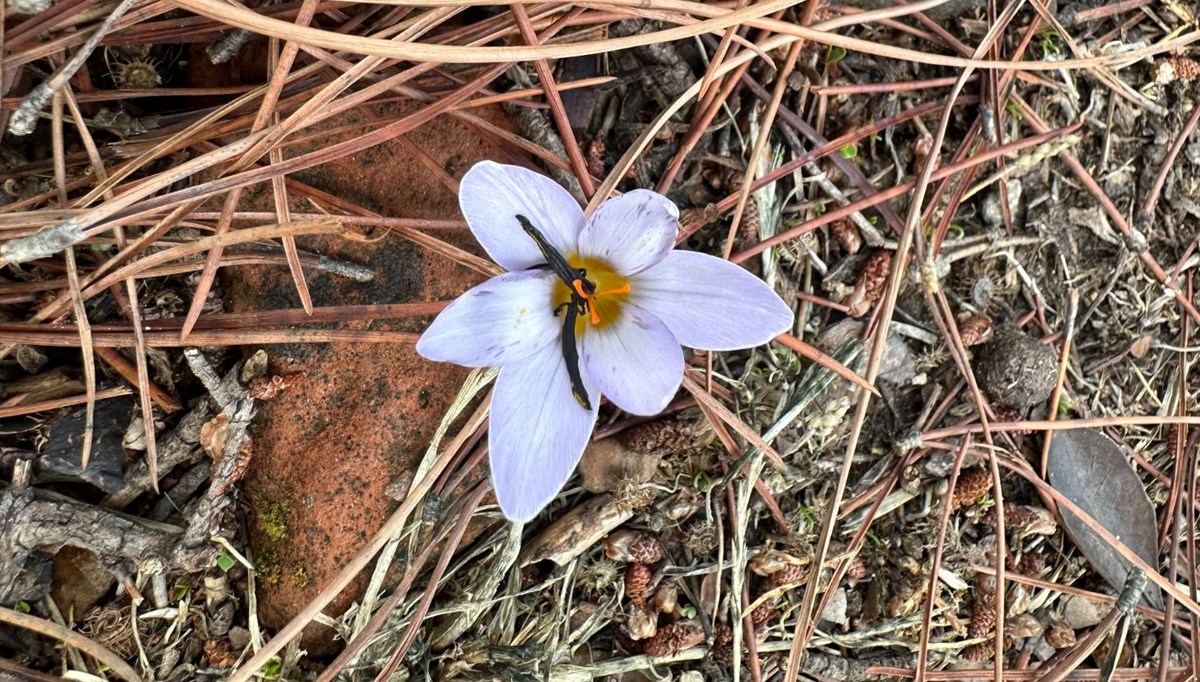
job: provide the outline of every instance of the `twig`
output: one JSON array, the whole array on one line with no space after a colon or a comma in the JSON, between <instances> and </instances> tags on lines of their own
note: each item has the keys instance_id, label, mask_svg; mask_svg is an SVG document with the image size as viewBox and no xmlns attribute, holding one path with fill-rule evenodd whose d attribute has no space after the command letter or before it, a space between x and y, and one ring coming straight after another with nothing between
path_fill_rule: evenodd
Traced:
<instances>
[{"instance_id":1,"label":"twig","mask_svg":"<svg viewBox=\"0 0 1200 682\"><path fill-rule=\"evenodd\" d=\"M92 640L67 628L34 616L0 606L0 622L22 628L58 640L87 654L106 666L116 675L127 682L141 682L141 677L115 652Z\"/></svg>"},{"instance_id":2,"label":"twig","mask_svg":"<svg viewBox=\"0 0 1200 682\"><path fill-rule=\"evenodd\" d=\"M50 100L56 91L64 87L72 76L82 67L103 38L115 24L138 0L121 0L81 47L47 80L34 87L9 117L8 130L12 135L24 136L33 132L40 112Z\"/></svg>"}]
</instances>

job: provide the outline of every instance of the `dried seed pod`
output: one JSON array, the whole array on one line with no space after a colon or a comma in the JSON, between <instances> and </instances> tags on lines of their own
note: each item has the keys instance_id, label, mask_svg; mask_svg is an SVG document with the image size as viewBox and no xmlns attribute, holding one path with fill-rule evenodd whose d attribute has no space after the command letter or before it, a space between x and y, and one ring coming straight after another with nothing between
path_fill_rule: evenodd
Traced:
<instances>
[{"instance_id":1,"label":"dried seed pod","mask_svg":"<svg viewBox=\"0 0 1200 682\"><path fill-rule=\"evenodd\" d=\"M1044 508L1005 502L1004 509L1005 530L1021 537L1032 535L1050 535L1057 531L1057 523L1052 513ZM993 509L983 521L986 525L995 526L995 510Z\"/></svg>"},{"instance_id":2,"label":"dried seed pod","mask_svg":"<svg viewBox=\"0 0 1200 682\"><path fill-rule=\"evenodd\" d=\"M656 635L645 642L643 649L645 654L654 657L663 657L674 656L686 649L702 644L705 640L704 630L696 620L681 620L659 629Z\"/></svg>"},{"instance_id":3,"label":"dried seed pod","mask_svg":"<svg viewBox=\"0 0 1200 682\"><path fill-rule=\"evenodd\" d=\"M803 583L808 578L808 572L807 568L798 564L787 564L786 566L770 575L771 584L777 587L788 586L796 586Z\"/></svg>"},{"instance_id":4,"label":"dried seed pod","mask_svg":"<svg viewBox=\"0 0 1200 682\"><path fill-rule=\"evenodd\" d=\"M921 134L914 145L913 166L913 174L921 174L933 150L934 137L927 132ZM940 164L938 159L935 159L933 170L936 170Z\"/></svg>"},{"instance_id":5,"label":"dried seed pod","mask_svg":"<svg viewBox=\"0 0 1200 682\"><path fill-rule=\"evenodd\" d=\"M991 593L983 594L976 590L977 596L972 606L968 631L968 635L973 638L984 637L993 634L996 618L996 611Z\"/></svg>"},{"instance_id":6,"label":"dried seed pod","mask_svg":"<svg viewBox=\"0 0 1200 682\"><path fill-rule=\"evenodd\" d=\"M1050 622L1050 624L1045 633L1046 642L1053 647L1060 650L1074 647L1076 644L1076 637L1075 632L1065 621L1056 619Z\"/></svg>"},{"instance_id":7,"label":"dried seed pod","mask_svg":"<svg viewBox=\"0 0 1200 682\"><path fill-rule=\"evenodd\" d=\"M585 152L587 169L590 174L595 177L605 177L605 158L607 151L606 145L601 136L595 136L587 143Z\"/></svg>"},{"instance_id":8,"label":"dried seed pod","mask_svg":"<svg viewBox=\"0 0 1200 682\"><path fill-rule=\"evenodd\" d=\"M667 418L663 418L635 425L617 434L618 441L628 449L641 454L669 454L685 450L692 445L691 425L683 420Z\"/></svg>"},{"instance_id":9,"label":"dried seed pod","mask_svg":"<svg viewBox=\"0 0 1200 682\"><path fill-rule=\"evenodd\" d=\"M991 473L985 469L977 468L962 472L958 477L953 496L952 506L955 510L974 505L990 491L992 483Z\"/></svg>"},{"instance_id":10,"label":"dried seed pod","mask_svg":"<svg viewBox=\"0 0 1200 682\"><path fill-rule=\"evenodd\" d=\"M204 652L208 667L218 669L225 669L230 668L238 661L238 656L232 651L228 640L224 639L212 639L204 642Z\"/></svg>"},{"instance_id":11,"label":"dried seed pod","mask_svg":"<svg viewBox=\"0 0 1200 682\"><path fill-rule=\"evenodd\" d=\"M672 521L682 521L693 515L701 507L701 501L700 496L690 489L681 489L674 497L669 500L663 509L663 513L666 518Z\"/></svg>"},{"instance_id":12,"label":"dried seed pod","mask_svg":"<svg viewBox=\"0 0 1200 682\"><path fill-rule=\"evenodd\" d=\"M760 216L758 204L752 196L748 201L745 207L739 227L738 232L739 236L743 241L750 242L756 241L758 236L760 225Z\"/></svg>"},{"instance_id":13,"label":"dried seed pod","mask_svg":"<svg viewBox=\"0 0 1200 682\"><path fill-rule=\"evenodd\" d=\"M1039 637L1043 633L1044 628L1040 622L1030 614L1026 613L1007 618L1005 622L1005 632L1006 636L1017 638Z\"/></svg>"},{"instance_id":14,"label":"dried seed pod","mask_svg":"<svg viewBox=\"0 0 1200 682\"><path fill-rule=\"evenodd\" d=\"M862 239L857 228L850 219L842 219L833 222L829 226L830 232L845 252L851 254L855 254L860 250L862 243Z\"/></svg>"},{"instance_id":15,"label":"dried seed pod","mask_svg":"<svg viewBox=\"0 0 1200 682\"><path fill-rule=\"evenodd\" d=\"M710 556L717 548L719 539L715 525L707 520L693 523L687 527L683 541L683 545L694 555L702 557Z\"/></svg>"},{"instance_id":16,"label":"dried seed pod","mask_svg":"<svg viewBox=\"0 0 1200 682\"><path fill-rule=\"evenodd\" d=\"M698 224L702 227L715 222L720 218L720 212L716 204L712 203L708 203L702 208L683 209L680 215L680 223L686 225L694 223Z\"/></svg>"},{"instance_id":17,"label":"dried seed pod","mask_svg":"<svg viewBox=\"0 0 1200 682\"><path fill-rule=\"evenodd\" d=\"M1184 56L1174 55L1155 63L1154 68L1154 82L1160 85L1166 85L1179 80L1191 80L1200 76L1200 61Z\"/></svg>"},{"instance_id":18,"label":"dried seed pod","mask_svg":"<svg viewBox=\"0 0 1200 682\"><path fill-rule=\"evenodd\" d=\"M134 60L126 62L117 62L110 65L110 74L118 89L149 90L157 87L162 84L162 79L158 71L158 67L153 60Z\"/></svg>"},{"instance_id":19,"label":"dried seed pod","mask_svg":"<svg viewBox=\"0 0 1200 682\"><path fill-rule=\"evenodd\" d=\"M868 256L860 272L855 288L845 302L848 308L848 313L854 317L860 317L864 315L870 310L871 306L881 298L890 272L892 253L886 250L878 250Z\"/></svg>"},{"instance_id":20,"label":"dried seed pod","mask_svg":"<svg viewBox=\"0 0 1200 682\"><path fill-rule=\"evenodd\" d=\"M749 560L748 567L756 574L762 576L768 576L785 569L796 562L789 554L773 549L766 549L758 552Z\"/></svg>"},{"instance_id":21,"label":"dried seed pod","mask_svg":"<svg viewBox=\"0 0 1200 682\"><path fill-rule=\"evenodd\" d=\"M959 333L964 345L968 347L987 342L993 335L991 320L987 316L972 314L958 322Z\"/></svg>"},{"instance_id":22,"label":"dried seed pod","mask_svg":"<svg viewBox=\"0 0 1200 682\"><path fill-rule=\"evenodd\" d=\"M993 655L993 649L991 645L975 644L963 649L959 656L965 661L975 663L980 663L989 660Z\"/></svg>"},{"instance_id":23,"label":"dried seed pod","mask_svg":"<svg viewBox=\"0 0 1200 682\"><path fill-rule=\"evenodd\" d=\"M868 574L867 566L861 557L855 556L851 561L846 572L846 578L852 585L857 582L863 580Z\"/></svg>"},{"instance_id":24,"label":"dried seed pod","mask_svg":"<svg viewBox=\"0 0 1200 682\"><path fill-rule=\"evenodd\" d=\"M656 538L641 531L626 529L621 529L608 534L603 541L606 556L610 559L616 561L631 562L654 563L662 558L662 549ZM658 549L659 557L650 561L644 561L639 557L648 556L653 556L655 545Z\"/></svg>"},{"instance_id":25,"label":"dried seed pod","mask_svg":"<svg viewBox=\"0 0 1200 682\"><path fill-rule=\"evenodd\" d=\"M256 400L268 401L273 399L281 392L299 382L301 375L294 374L292 375L274 375L267 377L261 377L251 380L247 388L249 395Z\"/></svg>"},{"instance_id":26,"label":"dried seed pod","mask_svg":"<svg viewBox=\"0 0 1200 682\"><path fill-rule=\"evenodd\" d=\"M678 587L672 582L667 582L659 586L655 591L653 602L655 608L660 612L666 614L670 614L674 612L678 605Z\"/></svg>"},{"instance_id":27,"label":"dried seed pod","mask_svg":"<svg viewBox=\"0 0 1200 682\"><path fill-rule=\"evenodd\" d=\"M754 609L751 613L750 618L755 627L758 628L772 620L776 615L773 601L766 601Z\"/></svg>"},{"instance_id":28,"label":"dried seed pod","mask_svg":"<svg viewBox=\"0 0 1200 682\"><path fill-rule=\"evenodd\" d=\"M657 613L648 609L635 607L629 617L626 624L630 639L637 641L647 640L653 637L657 634Z\"/></svg>"},{"instance_id":29,"label":"dried seed pod","mask_svg":"<svg viewBox=\"0 0 1200 682\"><path fill-rule=\"evenodd\" d=\"M658 539L648 534L643 534L629 545L628 551L633 560L639 563L648 564L654 564L661 560L665 557L665 551Z\"/></svg>"},{"instance_id":30,"label":"dried seed pod","mask_svg":"<svg viewBox=\"0 0 1200 682\"><path fill-rule=\"evenodd\" d=\"M626 568L624 582L624 592L631 602L639 606L644 606L648 588L653 576L653 571L648 565L637 563L630 563Z\"/></svg>"}]
</instances>

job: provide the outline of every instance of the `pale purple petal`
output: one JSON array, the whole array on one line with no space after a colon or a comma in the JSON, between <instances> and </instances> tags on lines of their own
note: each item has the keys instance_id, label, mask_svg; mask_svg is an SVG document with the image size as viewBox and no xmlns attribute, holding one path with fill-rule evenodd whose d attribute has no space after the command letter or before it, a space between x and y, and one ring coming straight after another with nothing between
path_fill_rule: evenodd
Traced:
<instances>
[{"instance_id":1,"label":"pale purple petal","mask_svg":"<svg viewBox=\"0 0 1200 682\"><path fill-rule=\"evenodd\" d=\"M630 301L640 305L660 319L683 346L704 350L725 351L753 347L765 343L793 326L793 312L770 287L741 267L719 258L695 252L673 251L661 262L636 276L631 283Z\"/></svg>"},{"instance_id":2,"label":"pale purple petal","mask_svg":"<svg viewBox=\"0 0 1200 682\"><path fill-rule=\"evenodd\" d=\"M524 215L545 237L548 242L565 256L575 252L578 236L584 224L584 216L578 203L567 191L548 177L521 167L482 161L473 166L461 179L459 196L460 208L476 238L495 262L509 270L522 270L547 261L516 219L516 215Z\"/></svg>"},{"instance_id":3,"label":"pale purple petal","mask_svg":"<svg viewBox=\"0 0 1200 682\"><path fill-rule=\"evenodd\" d=\"M489 433L490 464L493 484L501 509L509 520L524 522L533 519L558 493L570 477L591 435L596 419L601 396L585 370L581 369L592 409L587 411L572 396L564 360L557 343L521 361L502 367L492 397Z\"/></svg>"},{"instance_id":4,"label":"pale purple petal","mask_svg":"<svg viewBox=\"0 0 1200 682\"><path fill-rule=\"evenodd\" d=\"M589 327L583 336L580 354L587 372L598 385L602 393L623 410L638 415L654 415L662 411L674 396L683 377L684 357L679 343L667 327L654 315L630 303L621 306L621 316L603 328Z\"/></svg>"},{"instance_id":5,"label":"pale purple petal","mask_svg":"<svg viewBox=\"0 0 1200 682\"><path fill-rule=\"evenodd\" d=\"M538 269L506 273L492 278L466 292L441 312L417 342L417 352L428 359L448 362L471 367L487 367L504 365L521 360L558 340L560 323L553 315L551 303L556 278L550 271Z\"/></svg>"},{"instance_id":6,"label":"pale purple petal","mask_svg":"<svg viewBox=\"0 0 1200 682\"><path fill-rule=\"evenodd\" d=\"M672 250L678 230L678 210L674 203L662 195L646 190L634 190L621 196L609 200L600 205L583 229L579 239L579 254L606 262L618 275L629 276L642 271L660 261Z\"/></svg>"}]
</instances>

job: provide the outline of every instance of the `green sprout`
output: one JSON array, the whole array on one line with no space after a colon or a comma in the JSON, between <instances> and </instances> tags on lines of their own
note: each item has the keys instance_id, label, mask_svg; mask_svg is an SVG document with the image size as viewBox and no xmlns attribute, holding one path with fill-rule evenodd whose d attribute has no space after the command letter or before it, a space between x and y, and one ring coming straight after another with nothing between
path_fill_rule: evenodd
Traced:
<instances>
[{"instance_id":1,"label":"green sprout","mask_svg":"<svg viewBox=\"0 0 1200 682\"><path fill-rule=\"evenodd\" d=\"M825 58L825 63L828 65L834 65L844 59L847 53L846 49L839 46L830 46L827 50Z\"/></svg>"},{"instance_id":2,"label":"green sprout","mask_svg":"<svg viewBox=\"0 0 1200 682\"><path fill-rule=\"evenodd\" d=\"M839 154L845 159L855 159L858 153L858 148L856 144L850 143L843 146L839 149Z\"/></svg>"}]
</instances>

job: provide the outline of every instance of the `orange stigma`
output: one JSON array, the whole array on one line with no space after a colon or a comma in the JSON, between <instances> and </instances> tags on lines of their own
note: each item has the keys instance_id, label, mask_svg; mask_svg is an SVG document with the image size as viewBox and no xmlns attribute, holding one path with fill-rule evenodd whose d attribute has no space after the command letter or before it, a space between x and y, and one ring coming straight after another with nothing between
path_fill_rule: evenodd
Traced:
<instances>
[{"instance_id":1,"label":"orange stigma","mask_svg":"<svg viewBox=\"0 0 1200 682\"><path fill-rule=\"evenodd\" d=\"M588 293L584 287L582 279L576 279L572 283L575 292L581 298L590 303L588 307L590 320L593 325L599 325L601 321L598 308L594 300L602 296L628 294L631 290L631 285L627 282L622 286L602 291L598 291L593 293Z\"/></svg>"}]
</instances>

